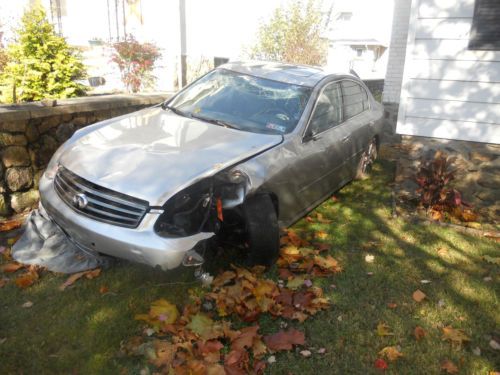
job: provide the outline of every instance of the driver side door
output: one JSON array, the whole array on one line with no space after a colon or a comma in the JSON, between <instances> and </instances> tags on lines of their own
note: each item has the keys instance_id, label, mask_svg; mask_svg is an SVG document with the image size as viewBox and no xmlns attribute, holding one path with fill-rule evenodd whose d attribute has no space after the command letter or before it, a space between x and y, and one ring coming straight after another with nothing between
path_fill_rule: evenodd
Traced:
<instances>
[{"instance_id":1,"label":"driver side door","mask_svg":"<svg viewBox=\"0 0 500 375\"><path fill-rule=\"evenodd\" d=\"M343 117L342 92L339 82L332 82L325 85L318 98L302 142L298 147L300 156L297 164L299 180L299 193L308 203L309 208L317 204L329 194L344 184L349 178L349 170L345 154L345 144L349 139L348 129L342 125Z\"/></svg>"}]
</instances>

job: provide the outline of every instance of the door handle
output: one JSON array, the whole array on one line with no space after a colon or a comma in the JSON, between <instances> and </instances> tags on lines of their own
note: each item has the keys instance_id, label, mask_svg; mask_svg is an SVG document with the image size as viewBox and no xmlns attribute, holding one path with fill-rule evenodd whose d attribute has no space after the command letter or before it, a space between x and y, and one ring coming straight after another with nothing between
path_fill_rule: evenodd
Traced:
<instances>
[{"instance_id":1,"label":"door handle","mask_svg":"<svg viewBox=\"0 0 500 375\"><path fill-rule=\"evenodd\" d=\"M342 142L346 142L350 139L350 135L346 135L346 136L342 138Z\"/></svg>"}]
</instances>

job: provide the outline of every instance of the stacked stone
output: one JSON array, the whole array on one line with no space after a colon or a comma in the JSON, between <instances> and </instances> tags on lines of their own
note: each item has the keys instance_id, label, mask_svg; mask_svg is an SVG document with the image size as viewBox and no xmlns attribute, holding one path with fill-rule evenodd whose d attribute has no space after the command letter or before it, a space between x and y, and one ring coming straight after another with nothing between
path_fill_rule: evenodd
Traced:
<instances>
[{"instance_id":1,"label":"stacked stone","mask_svg":"<svg viewBox=\"0 0 500 375\"><path fill-rule=\"evenodd\" d=\"M56 107L43 108L34 103L21 106L0 106L0 220L15 214L19 214L36 206L39 198L38 189L38 181L52 156L59 146L72 136L76 130L93 123L142 109L165 100L169 95L143 95L131 96L119 95L97 98L85 98L69 101L67 106L63 105Z\"/></svg>"}]
</instances>

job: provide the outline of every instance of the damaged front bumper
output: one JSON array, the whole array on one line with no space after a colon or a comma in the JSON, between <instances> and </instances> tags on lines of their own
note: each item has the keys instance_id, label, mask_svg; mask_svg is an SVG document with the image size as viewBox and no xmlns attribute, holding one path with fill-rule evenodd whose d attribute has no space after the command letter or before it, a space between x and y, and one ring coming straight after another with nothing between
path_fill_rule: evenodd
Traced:
<instances>
[{"instance_id":1,"label":"damaged front bumper","mask_svg":"<svg viewBox=\"0 0 500 375\"><path fill-rule=\"evenodd\" d=\"M126 228L97 221L77 213L64 202L60 198L54 188L53 181L43 175L40 181L39 187L41 199L41 203L48 214L55 223L60 226L70 239L83 248L132 261L146 264L154 267L159 266L164 270L176 268L194 253L189 251L194 249L198 244L214 235L210 232L202 232L190 236L178 238L167 238L159 236L154 230L154 226L160 214L147 212L137 228Z\"/></svg>"}]
</instances>

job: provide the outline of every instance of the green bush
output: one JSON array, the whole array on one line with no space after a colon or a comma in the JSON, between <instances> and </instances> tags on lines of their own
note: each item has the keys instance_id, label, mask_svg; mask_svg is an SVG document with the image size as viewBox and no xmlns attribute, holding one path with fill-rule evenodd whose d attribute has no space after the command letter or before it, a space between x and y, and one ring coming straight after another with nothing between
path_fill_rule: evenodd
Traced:
<instances>
[{"instance_id":1,"label":"green bush","mask_svg":"<svg viewBox=\"0 0 500 375\"><path fill-rule=\"evenodd\" d=\"M7 51L8 61L0 78L0 84L6 87L3 94L3 101L10 102L40 100L46 98L66 98L84 95L87 87L76 81L85 78L86 74L81 58L76 50L68 45L65 39L56 34L53 27L47 20L45 11L40 7L36 7L23 14L20 28L16 32L16 42L8 46Z\"/></svg>"}]
</instances>

